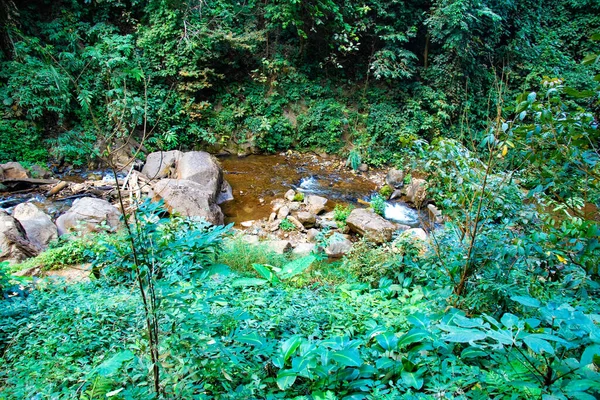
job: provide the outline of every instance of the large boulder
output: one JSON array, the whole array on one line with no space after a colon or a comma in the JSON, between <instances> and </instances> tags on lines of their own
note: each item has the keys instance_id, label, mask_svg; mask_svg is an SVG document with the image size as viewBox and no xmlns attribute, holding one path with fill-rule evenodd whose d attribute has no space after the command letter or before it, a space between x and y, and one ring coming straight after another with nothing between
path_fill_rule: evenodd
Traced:
<instances>
[{"instance_id":1,"label":"large boulder","mask_svg":"<svg viewBox=\"0 0 600 400\"><path fill-rule=\"evenodd\" d=\"M47 248L50 241L58 238L58 233L56 225L52 221L49 216L39 209L33 203L22 203L15 207L13 214L13 216L22 225L30 242L43 249Z\"/></svg>"},{"instance_id":2,"label":"large boulder","mask_svg":"<svg viewBox=\"0 0 600 400\"><path fill-rule=\"evenodd\" d=\"M334 233L329 239L327 247L325 247L325 252L329 258L341 258L351 250L352 246L352 242L344 235Z\"/></svg>"},{"instance_id":3,"label":"large boulder","mask_svg":"<svg viewBox=\"0 0 600 400\"><path fill-rule=\"evenodd\" d=\"M307 228L311 228L315 226L316 220L316 216L310 212L305 211L301 211L296 214L297 219L303 226Z\"/></svg>"},{"instance_id":4,"label":"large boulder","mask_svg":"<svg viewBox=\"0 0 600 400\"><path fill-rule=\"evenodd\" d=\"M321 212L325 210L325 206L328 201L329 200L325 198L320 196L313 195L308 195L310 196L307 196L305 202L306 200L307 207L310 212L316 215L320 214Z\"/></svg>"},{"instance_id":5,"label":"large boulder","mask_svg":"<svg viewBox=\"0 0 600 400\"><path fill-rule=\"evenodd\" d=\"M29 257L32 257L38 254L39 248L29 242L26 236L26 232L17 220L0 209L0 262L8 261L9 262L19 262L24 260Z\"/></svg>"},{"instance_id":6,"label":"large boulder","mask_svg":"<svg viewBox=\"0 0 600 400\"><path fill-rule=\"evenodd\" d=\"M116 230L120 222L120 213L118 209L105 200L89 197L85 197L75 200L71 208L64 214L59 217L56 221L59 236L74 231L83 233L98 232L107 229L112 230Z\"/></svg>"},{"instance_id":7,"label":"large boulder","mask_svg":"<svg viewBox=\"0 0 600 400\"><path fill-rule=\"evenodd\" d=\"M150 153L147 157L147 159L142 171L149 179L163 179L172 176L178 161L183 155L182 151L175 150L171 151Z\"/></svg>"},{"instance_id":8,"label":"large boulder","mask_svg":"<svg viewBox=\"0 0 600 400\"><path fill-rule=\"evenodd\" d=\"M426 192L427 182L423 179L412 179L409 185L406 186L403 190L406 197L406 201L412 203L419 209L424 203L426 199Z\"/></svg>"},{"instance_id":9,"label":"large boulder","mask_svg":"<svg viewBox=\"0 0 600 400\"><path fill-rule=\"evenodd\" d=\"M212 198L216 200L218 194L221 190L222 180L222 171L216 159L208 153L197 151L183 153L177 164L177 180L189 180L201 185L207 191L212 194Z\"/></svg>"},{"instance_id":10,"label":"large boulder","mask_svg":"<svg viewBox=\"0 0 600 400\"><path fill-rule=\"evenodd\" d=\"M386 176L386 183L391 187L396 189L401 187L404 185L404 181L405 175L404 171L395 169L390 169L392 170L389 170Z\"/></svg>"},{"instance_id":11,"label":"large boulder","mask_svg":"<svg viewBox=\"0 0 600 400\"><path fill-rule=\"evenodd\" d=\"M16 180L25 179L29 178L27 171L20 163L16 162L9 162L4 164L0 164L0 181L5 180Z\"/></svg>"},{"instance_id":12,"label":"large boulder","mask_svg":"<svg viewBox=\"0 0 600 400\"><path fill-rule=\"evenodd\" d=\"M216 203L213 190L208 188L201 184L188 180L162 179L155 184L153 189L154 193L154 200L164 200L165 204L171 211L175 211L184 216L193 217L202 217L207 221L215 225L222 225L224 221L224 217L222 211Z\"/></svg>"},{"instance_id":13,"label":"large boulder","mask_svg":"<svg viewBox=\"0 0 600 400\"><path fill-rule=\"evenodd\" d=\"M380 243L388 242L392 239L392 235L395 230L395 225L369 209L354 209L347 218L346 222L351 231L355 232L361 235L371 242Z\"/></svg>"}]
</instances>

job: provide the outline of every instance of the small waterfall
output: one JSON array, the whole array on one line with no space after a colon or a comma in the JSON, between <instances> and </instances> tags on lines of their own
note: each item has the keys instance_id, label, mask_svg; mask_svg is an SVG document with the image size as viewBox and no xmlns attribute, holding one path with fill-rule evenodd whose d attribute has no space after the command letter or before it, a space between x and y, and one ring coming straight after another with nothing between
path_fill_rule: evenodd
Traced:
<instances>
[{"instance_id":1,"label":"small waterfall","mask_svg":"<svg viewBox=\"0 0 600 400\"><path fill-rule=\"evenodd\" d=\"M408 207L406 204L397 202L399 203L386 203L384 214L385 218L392 221L413 227L418 226L419 224L419 215L418 211Z\"/></svg>"}]
</instances>

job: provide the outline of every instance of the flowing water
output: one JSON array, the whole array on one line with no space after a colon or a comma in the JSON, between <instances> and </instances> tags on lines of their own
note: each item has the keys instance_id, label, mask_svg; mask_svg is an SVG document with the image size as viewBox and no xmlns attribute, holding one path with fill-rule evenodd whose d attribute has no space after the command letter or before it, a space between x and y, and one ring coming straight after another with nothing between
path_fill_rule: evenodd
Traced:
<instances>
[{"instance_id":1,"label":"flowing water","mask_svg":"<svg viewBox=\"0 0 600 400\"><path fill-rule=\"evenodd\" d=\"M224 178L232 185L234 200L221 204L227 223L232 222L238 224L243 221L256 220L269 217L272 208L271 201L277 198L282 198L290 188L304 193L322 196L330 200L327 205L329 211L337 204L358 206L359 200L368 201L377 190L377 185L361 175L356 175L344 167L340 168L337 161L279 155L253 155L243 158L228 156L220 159L224 172ZM401 202L387 203L385 212L388 219L414 227L419 226L423 215Z\"/></svg>"}]
</instances>

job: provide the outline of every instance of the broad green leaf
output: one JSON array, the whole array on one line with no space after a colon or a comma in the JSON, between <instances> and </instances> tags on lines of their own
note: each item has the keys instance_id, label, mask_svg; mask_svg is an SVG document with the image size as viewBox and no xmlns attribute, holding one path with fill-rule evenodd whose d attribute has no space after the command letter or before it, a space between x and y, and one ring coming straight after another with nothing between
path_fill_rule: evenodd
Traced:
<instances>
[{"instance_id":1,"label":"broad green leaf","mask_svg":"<svg viewBox=\"0 0 600 400\"><path fill-rule=\"evenodd\" d=\"M527 98L527 102L532 103L536 100L536 92L532 92L528 94Z\"/></svg>"},{"instance_id":2,"label":"broad green leaf","mask_svg":"<svg viewBox=\"0 0 600 400\"><path fill-rule=\"evenodd\" d=\"M261 286L265 285L268 281L264 279L254 278L238 278L231 283L232 287L246 287Z\"/></svg>"},{"instance_id":3,"label":"broad green leaf","mask_svg":"<svg viewBox=\"0 0 600 400\"><path fill-rule=\"evenodd\" d=\"M398 342L398 346L404 346L412 344L417 342L421 342L421 341L429 336L429 332L425 330L421 329L416 329L416 328L409 331L400 338Z\"/></svg>"},{"instance_id":4,"label":"broad green leaf","mask_svg":"<svg viewBox=\"0 0 600 400\"><path fill-rule=\"evenodd\" d=\"M541 305L540 301L534 298L526 296L512 296L511 299L525 306L532 307L538 307Z\"/></svg>"},{"instance_id":5,"label":"broad green leaf","mask_svg":"<svg viewBox=\"0 0 600 400\"><path fill-rule=\"evenodd\" d=\"M105 397L109 398L114 396L118 394L125 389L123 388L119 388L121 389L118 389L111 391L107 393L106 393Z\"/></svg>"},{"instance_id":6,"label":"broad green leaf","mask_svg":"<svg viewBox=\"0 0 600 400\"><path fill-rule=\"evenodd\" d=\"M278 373L276 381L278 386L281 390L286 390L291 387L294 383L297 377L296 373L292 371L288 370L283 370Z\"/></svg>"},{"instance_id":7,"label":"broad green leaf","mask_svg":"<svg viewBox=\"0 0 600 400\"><path fill-rule=\"evenodd\" d=\"M272 270L267 266L259 264L253 264L253 268L264 278L268 280L271 284L275 284L281 281L279 279Z\"/></svg>"},{"instance_id":8,"label":"broad green leaf","mask_svg":"<svg viewBox=\"0 0 600 400\"><path fill-rule=\"evenodd\" d=\"M483 357L489 356L488 355L488 353L476 347L466 347L461 353L461 358L464 359Z\"/></svg>"},{"instance_id":9,"label":"broad green leaf","mask_svg":"<svg viewBox=\"0 0 600 400\"><path fill-rule=\"evenodd\" d=\"M510 313L504 313L501 319L501 323L505 326L510 329L517 325L519 321L518 317Z\"/></svg>"},{"instance_id":10,"label":"broad green leaf","mask_svg":"<svg viewBox=\"0 0 600 400\"><path fill-rule=\"evenodd\" d=\"M293 336L282 343L282 349L281 347L284 364L289 358L296 350L300 345L303 339L299 336Z\"/></svg>"},{"instance_id":11,"label":"broad green leaf","mask_svg":"<svg viewBox=\"0 0 600 400\"><path fill-rule=\"evenodd\" d=\"M331 358L340 364L345 367L359 367L362 363L358 350L354 349L348 349L344 350L335 351L331 353Z\"/></svg>"},{"instance_id":12,"label":"broad green leaf","mask_svg":"<svg viewBox=\"0 0 600 400\"><path fill-rule=\"evenodd\" d=\"M266 343L264 338L261 337L257 334L252 334L248 335L243 335L235 337L236 340L242 343L249 344L257 347L261 347Z\"/></svg>"},{"instance_id":13,"label":"broad green leaf","mask_svg":"<svg viewBox=\"0 0 600 400\"><path fill-rule=\"evenodd\" d=\"M544 354L542 353L554 354L554 350L550 343L545 340L530 336L526 336L523 340L530 349L537 354Z\"/></svg>"},{"instance_id":14,"label":"broad green leaf","mask_svg":"<svg viewBox=\"0 0 600 400\"><path fill-rule=\"evenodd\" d=\"M126 362L134 358L134 355L131 351L127 350L116 354L107 360L103 362L96 368L96 372L101 376L106 377L112 375L118 371L122 366Z\"/></svg>"},{"instance_id":15,"label":"broad green leaf","mask_svg":"<svg viewBox=\"0 0 600 400\"><path fill-rule=\"evenodd\" d=\"M387 332L389 333L384 333L377 336L376 335L376 339L378 343L384 350L388 351L396 349L398 344L398 337L393 333Z\"/></svg>"},{"instance_id":16,"label":"broad green leaf","mask_svg":"<svg viewBox=\"0 0 600 400\"><path fill-rule=\"evenodd\" d=\"M443 340L450 342L467 343L485 339L487 337L486 333L480 331L474 330L460 329L462 330L455 330L442 337Z\"/></svg>"},{"instance_id":17,"label":"broad green leaf","mask_svg":"<svg viewBox=\"0 0 600 400\"><path fill-rule=\"evenodd\" d=\"M600 345L596 344L594 344L587 347L586 348L583 352L581 357L580 364L582 366L586 366L595 362L595 357L600 357Z\"/></svg>"},{"instance_id":18,"label":"broad green leaf","mask_svg":"<svg viewBox=\"0 0 600 400\"><path fill-rule=\"evenodd\" d=\"M306 270L316 260L316 256L310 255L309 256L303 257L293 261L285 265L279 273L278 276L282 279L290 279Z\"/></svg>"},{"instance_id":19,"label":"broad green leaf","mask_svg":"<svg viewBox=\"0 0 600 400\"><path fill-rule=\"evenodd\" d=\"M401 374L402 381L408 386L409 386L415 389L419 390L423 387L424 381L422 377L413 372L402 371Z\"/></svg>"}]
</instances>

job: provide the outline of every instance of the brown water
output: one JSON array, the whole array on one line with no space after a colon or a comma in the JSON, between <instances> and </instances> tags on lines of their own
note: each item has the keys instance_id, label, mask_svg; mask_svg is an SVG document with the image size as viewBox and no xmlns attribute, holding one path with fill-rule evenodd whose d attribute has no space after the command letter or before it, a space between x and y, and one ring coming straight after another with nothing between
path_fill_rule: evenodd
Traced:
<instances>
[{"instance_id":1,"label":"brown water","mask_svg":"<svg viewBox=\"0 0 600 400\"><path fill-rule=\"evenodd\" d=\"M224 173L224 178L232 185L234 200L221 204L227 223L232 222L238 223L250 220L256 220L269 217L272 208L271 201L277 198L282 198L289 189L299 190L307 194L317 194L329 199L328 207L332 209L336 204L354 204L359 199L367 200L377 189L376 184L359 175L354 174L345 168L339 168L339 162L306 156L278 155L253 155L243 158L229 156L220 158Z\"/></svg>"}]
</instances>

